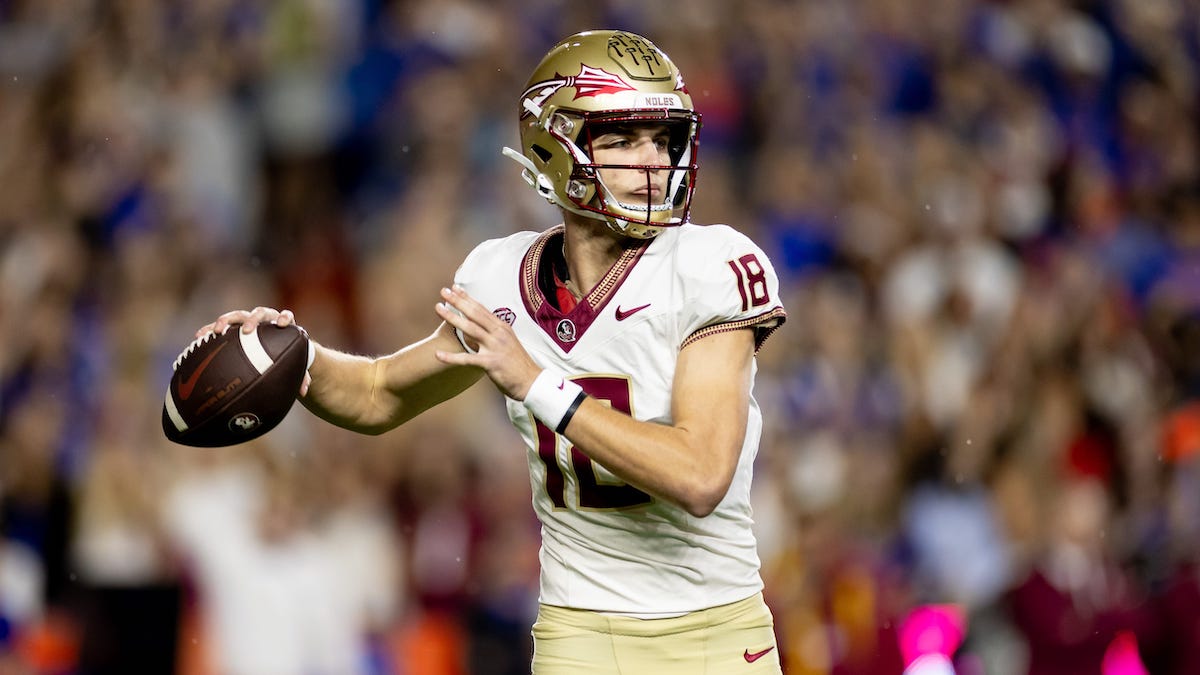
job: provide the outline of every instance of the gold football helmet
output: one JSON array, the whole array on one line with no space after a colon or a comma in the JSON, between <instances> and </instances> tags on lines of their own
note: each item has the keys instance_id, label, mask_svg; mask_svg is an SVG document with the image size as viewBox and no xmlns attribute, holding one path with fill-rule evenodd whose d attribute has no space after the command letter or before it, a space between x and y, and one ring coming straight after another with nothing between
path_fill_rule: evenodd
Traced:
<instances>
[{"instance_id":1,"label":"gold football helmet","mask_svg":"<svg viewBox=\"0 0 1200 675\"><path fill-rule=\"evenodd\" d=\"M506 147L503 153L523 165L523 178L545 199L571 212L605 221L617 233L643 239L656 236L664 227L687 223L696 170L697 137L701 121L679 72L669 57L646 38L623 31L603 30L575 34L554 45L534 71L519 101L521 153ZM594 162L591 143L599 127L639 123L663 124L668 128L670 165L602 165ZM599 169L627 169L644 171L649 185L652 172L667 171L667 188L660 203L631 203L617 199L600 178Z\"/></svg>"}]
</instances>

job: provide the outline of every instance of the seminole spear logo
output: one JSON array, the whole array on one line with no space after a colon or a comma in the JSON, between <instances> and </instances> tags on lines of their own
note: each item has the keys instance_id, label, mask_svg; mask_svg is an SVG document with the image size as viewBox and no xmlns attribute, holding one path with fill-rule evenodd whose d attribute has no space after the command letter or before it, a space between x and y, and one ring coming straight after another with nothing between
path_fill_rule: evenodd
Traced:
<instances>
[{"instance_id":1,"label":"seminole spear logo","mask_svg":"<svg viewBox=\"0 0 1200 675\"><path fill-rule=\"evenodd\" d=\"M556 73L554 79L546 80L530 86L522 95L523 99L528 99L540 109L546 100L563 87L575 87L574 100L587 96L594 96L635 90L635 88L618 76L582 63L580 73L573 76L566 76ZM522 111L522 118L532 113L525 107Z\"/></svg>"}]
</instances>

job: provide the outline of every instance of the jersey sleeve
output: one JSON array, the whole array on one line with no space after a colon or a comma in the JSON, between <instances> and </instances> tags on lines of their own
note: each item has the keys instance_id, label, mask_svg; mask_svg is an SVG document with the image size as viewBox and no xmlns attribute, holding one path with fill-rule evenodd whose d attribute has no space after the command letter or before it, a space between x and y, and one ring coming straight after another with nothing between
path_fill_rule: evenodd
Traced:
<instances>
[{"instance_id":1,"label":"jersey sleeve","mask_svg":"<svg viewBox=\"0 0 1200 675\"><path fill-rule=\"evenodd\" d=\"M473 285L477 285L481 274L480 263L487 260L489 251L494 252L498 245L498 240L487 240L480 243L468 253L456 271L454 277L454 283L462 287L470 293Z\"/></svg>"},{"instance_id":2,"label":"jersey sleeve","mask_svg":"<svg viewBox=\"0 0 1200 675\"><path fill-rule=\"evenodd\" d=\"M704 235L681 251L686 267L685 276L686 300L682 315L684 319L682 348L709 335L734 330L751 329L755 332L755 352L786 319L787 315L779 296L779 281L772 264L764 252L746 236L727 226L711 225L704 228Z\"/></svg>"},{"instance_id":3,"label":"jersey sleeve","mask_svg":"<svg viewBox=\"0 0 1200 675\"><path fill-rule=\"evenodd\" d=\"M461 287L470 295L478 299L480 289L487 287L486 279L495 271L488 267L488 263L494 263L499 257L504 245L504 240L494 239L481 242L466 256L456 271L454 277L454 284ZM455 328L454 332L460 344L467 352L472 353L476 351L468 344L464 335L460 329ZM456 311L452 306L451 311Z\"/></svg>"}]
</instances>

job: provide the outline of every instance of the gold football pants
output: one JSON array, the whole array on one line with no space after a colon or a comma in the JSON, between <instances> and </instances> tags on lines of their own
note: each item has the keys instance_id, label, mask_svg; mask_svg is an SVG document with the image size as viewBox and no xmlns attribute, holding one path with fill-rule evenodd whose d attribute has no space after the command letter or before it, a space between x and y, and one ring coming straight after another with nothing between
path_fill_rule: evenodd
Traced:
<instances>
[{"instance_id":1,"label":"gold football pants","mask_svg":"<svg viewBox=\"0 0 1200 675\"><path fill-rule=\"evenodd\" d=\"M532 632L534 640L533 675L781 675L781 668L771 614L760 593L741 601L672 618L647 620L541 605Z\"/></svg>"}]
</instances>

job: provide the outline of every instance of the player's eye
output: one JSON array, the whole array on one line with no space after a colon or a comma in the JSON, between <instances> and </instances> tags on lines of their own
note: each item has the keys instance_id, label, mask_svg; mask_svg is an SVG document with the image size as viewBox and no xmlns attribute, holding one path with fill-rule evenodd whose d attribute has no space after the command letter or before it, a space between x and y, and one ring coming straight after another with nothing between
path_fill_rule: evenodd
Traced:
<instances>
[{"instance_id":1,"label":"player's eye","mask_svg":"<svg viewBox=\"0 0 1200 675\"><path fill-rule=\"evenodd\" d=\"M615 137L606 144L607 147L618 148L628 148L631 144L630 138L625 137Z\"/></svg>"}]
</instances>

